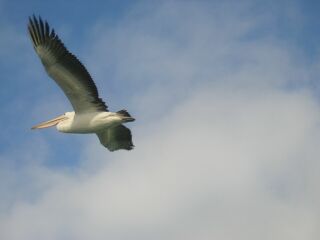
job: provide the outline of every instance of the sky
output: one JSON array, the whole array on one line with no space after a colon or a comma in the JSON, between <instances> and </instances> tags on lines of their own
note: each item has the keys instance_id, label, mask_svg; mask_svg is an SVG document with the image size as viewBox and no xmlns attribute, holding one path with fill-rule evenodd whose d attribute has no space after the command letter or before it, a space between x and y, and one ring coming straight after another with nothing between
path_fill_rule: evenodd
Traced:
<instances>
[{"instance_id":1,"label":"sky","mask_svg":"<svg viewBox=\"0 0 320 240\"><path fill-rule=\"evenodd\" d=\"M217 239L262 240L316 240L320 238L320 192L319 188L320 150L320 48L319 15L320 3L316 1L232 1L125 1L42 1L38 0L22 1L0 0L0 66L2 87L0 91L1 130L0 143L0 240L32 240L36 239L59 240L109 239L118 240L136 239L201 240ZM77 56L86 67L95 81L101 95L112 112L126 108L137 121L126 125L132 130L135 150L110 152L101 145L95 135L61 134L55 128L39 131L30 131L31 126L73 109L61 91L47 75L33 49L27 31L28 15L40 15L53 27L69 50Z\"/></svg>"}]
</instances>

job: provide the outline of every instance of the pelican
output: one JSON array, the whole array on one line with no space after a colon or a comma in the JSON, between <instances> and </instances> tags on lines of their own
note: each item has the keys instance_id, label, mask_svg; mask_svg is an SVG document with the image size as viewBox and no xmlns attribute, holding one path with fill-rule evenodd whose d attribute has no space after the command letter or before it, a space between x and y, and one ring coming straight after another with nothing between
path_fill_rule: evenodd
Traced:
<instances>
[{"instance_id":1,"label":"pelican","mask_svg":"<svg viewBox=\"0 0 320 240\"><path fill-rule=\"evenodd\" d=\"M109 112L106 104L99 96L97 88L89 73L76 56L69 52L53 29L49 27L48 21L43 21L40 16L37 18L34 16L29 18L28 30L33 46L43 65L47 73L58 85L62 90L70 102L74 111L65 113L51 120L43 122L31 128L34 129L41 129L55 126L59 132L68 133L93 133L97 135L102 145L111 151L122 149L131 150L133 147L131 131L122 124L136 120L126 110L122 110L115 112Z\"/></svg>"}]
</instances>

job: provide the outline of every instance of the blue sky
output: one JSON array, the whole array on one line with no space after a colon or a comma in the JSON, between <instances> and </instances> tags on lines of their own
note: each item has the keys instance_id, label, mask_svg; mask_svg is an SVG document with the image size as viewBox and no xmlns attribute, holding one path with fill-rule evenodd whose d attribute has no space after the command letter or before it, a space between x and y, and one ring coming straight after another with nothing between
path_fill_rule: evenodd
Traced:
<instances>
[{"instance_id":1,"label":"blue sky","mask_svg":"<svg viewBox=\"0 0 320 240\"><path fill-rule=\"evenodd\" d=\"M319 17L320 3L313 1L53 1L12 1L0 0L0 68L3 86L0 90L1 109L0 166L0 239L184 239L319 239L319 153L320 132L319 91ZM101 146L96 136L63 134L54 129L31 131L30 126L71 110L71 106L60 90L47 75L33 49L27 33L27 18L34 13L47 20L70 50L83 62L94 79L102 97L113 111L125 108L138 120L128 126L132 129L136 149L130 152L122 151L111 153Z\"/></svg>"}]
</instances>

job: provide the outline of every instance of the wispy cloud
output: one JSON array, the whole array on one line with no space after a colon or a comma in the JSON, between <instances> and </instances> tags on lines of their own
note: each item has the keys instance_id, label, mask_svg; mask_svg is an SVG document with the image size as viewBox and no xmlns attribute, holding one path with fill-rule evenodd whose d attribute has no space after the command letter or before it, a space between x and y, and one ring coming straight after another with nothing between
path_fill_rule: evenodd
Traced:
<instances>
[{"instance_id":1,"label":"wispy cloud","mask_svg":"<svg viewBox=\"0 0 320 240\"><path fill-rule=\"evenodd\" d=\"M99 145L96 137L92 136L80 150L80 164L73 170L56 170L46 167L42 160L50 150L46 141L39 141L40 151L31 165L26 164L17 171L15 166L7 165L2 168L1 180L5 180L4 188L10 197L1 199L3 210L0 215L0 239L7 239L233 239L318 239L320 233L318 229L320 192L317 188L319 163L319 104L312 89L308 85L311 70L316 76L318 69L306 64L298 46L285 47L281 40L270 33L255 34L272 19L272 14L260 15L251 11L255 4L235 5L227 4L169 1L165 4L135 5L125 18L111 26L102 19L97 23L88 39L92 44L91 55L85 60L103 93L114 110L126 106L139 120L132 126L136 148L132 151L109 153ZM16 155L25 156L30 150L26 147Z\"/></svg>"}]
</instances>

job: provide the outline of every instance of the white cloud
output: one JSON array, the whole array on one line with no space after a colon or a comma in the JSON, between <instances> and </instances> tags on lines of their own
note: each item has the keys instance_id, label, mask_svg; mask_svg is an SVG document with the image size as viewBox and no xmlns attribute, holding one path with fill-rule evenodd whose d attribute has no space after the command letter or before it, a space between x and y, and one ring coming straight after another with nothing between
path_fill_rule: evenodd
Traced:
<instances>
[{"instance_id":1,"label":"white cloud","mask_svg":"<svg viewBox=\"0 0 320 240\"><path fill-rule=\"evenodd\" d=\"M287 86L304 81L308 67L295 59L296 53L291 49L284 48L274 39L264 38L246 39L247 34L259 27L260 19L242 14L248 6L236 9L224 4L214 11L194 3L184 4L171 2L154 8L149 6L149 14L139 15L144 7L139 5L128 18L110 30L106 30L101 23L96 29L92 59L98 59L99 65L93 66L97 60L89 60L98 80L102 78L107 70L104 63L111 64L114 69L112 85L118 94L125 85L118 83L125 80L131 88L137 83L135 94L128 89L123 90L129 96L124 101L132 100L132 107L138 121L132 125L136 147L134 151L110 153L100 146L96 138L92 137L82 151L81 166L73 172L47 169L40 160L33 162L32 166L23 166L19 171L28 182L18 182L18 187L11 185L13 189L6 188L11 195L12 205L0 214L0 239L25 239L224 239L318 239L320 233L318 229L320 192L317 186L319 163L319 105L312 93L303 82L303 87L291 90ZM18 190L26 186L35 197L20 196ZM1 178L8 179L15 169L5 167ZM48 144L41 142L42 150L39 159L45 158ZM99 85L108 87L109 82L103 83L99 80Z\"/></svg>"},{"instance_id":2,"label":"white cloud","mask_svg":"<svg viewBox=\"0 0 320 240\"><path fill-rule=\"evenodd\" d=\"M288 93L274 91L262 96L245 91L236 94L210 89L197 93L167 118L152 126L154 131L138 140L136 151L116 153L112 158L96 144L92 144L87 150L87 156L92 156L98 161L105 161L101 168L90 173L83 169L76 176L67 174L55 179L48 189L42 191L42 195L31 203L25 202L17 203L10 213L3 216L1 233L3 239L103 239L107 238L116 239L210 239L214 238L227 239L294 239L317 239L316 224L319 220L312 203L313 198L319 198L319 192L314 181L318 178L313 169L318 168L317 157L318 151L314 143L319 137L318 123L319 117L313 99L304 93ZM191 111L196 118L190 118Z\"/></svg>"}]
</instances>

